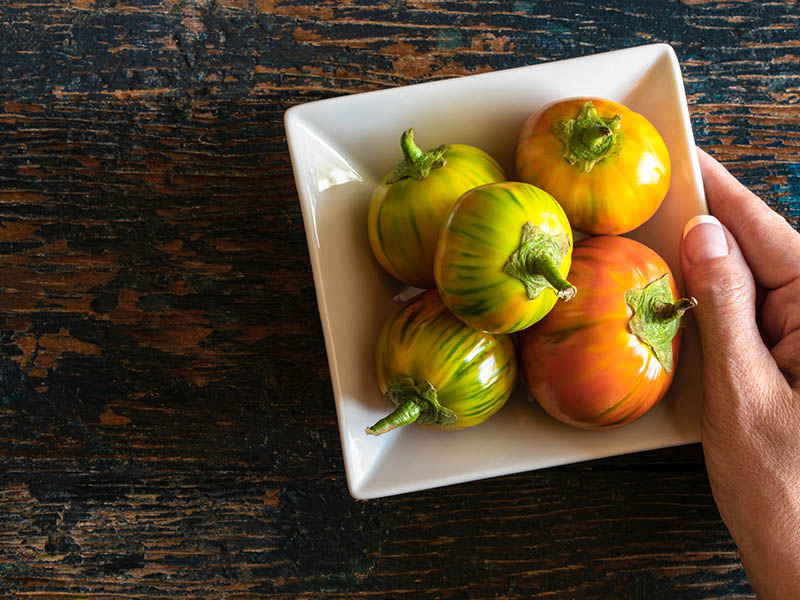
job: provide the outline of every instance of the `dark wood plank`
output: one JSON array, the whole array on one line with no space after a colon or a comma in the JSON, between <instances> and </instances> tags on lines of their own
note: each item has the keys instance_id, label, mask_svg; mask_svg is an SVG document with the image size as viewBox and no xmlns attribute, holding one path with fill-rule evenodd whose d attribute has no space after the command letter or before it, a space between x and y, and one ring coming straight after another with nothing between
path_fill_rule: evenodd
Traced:
<instances>
[{"instance_id":1,"label":"dark wood plank","mask_svg":"<svg viewBox=\"0 0 800 600\"><path fill-rule=\"evenodd\" d=\"M660 450L367 502L355 502L347 494L330 382L302 222L283 131L282 114L289 106L316 99L554 60L649 42L670 42L681 59L696 139L800 228L800 13L797 2L633 1L589 2L312 2L308 0L23 0L0 7L0 400L0 593L11 598L543 598L752 598L734 547L713 505L699 446Z\"/></svg>"}]
</instances>

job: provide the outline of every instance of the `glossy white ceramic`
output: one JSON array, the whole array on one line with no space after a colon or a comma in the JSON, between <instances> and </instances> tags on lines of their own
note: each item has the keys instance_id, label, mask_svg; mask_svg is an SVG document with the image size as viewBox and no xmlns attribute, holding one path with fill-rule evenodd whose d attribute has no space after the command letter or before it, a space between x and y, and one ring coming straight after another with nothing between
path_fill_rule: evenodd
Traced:
<instances>
[{"instance_id":1,"label":"glossy white ceramic","mask_svg":"<svg viewBox=\"0 0 800 600\"><path fill-rule=\"evenodd\" d=\"M370 195L381 177L400 160L399 137L404 128L413 127L418 144L427 149L445 143L470 143L491 153L513 178L517 136L526 117L546 103L570 96L600 96L621 102L647 117L665 138L673 166L671 190L654 218L629 235L664 255L680 282L679 243L684 225L690 217L707 211L679 64L671 46L649 45L556 62L324 100L294 107L286 112L285 125L305 227L328 356L349 489L355 499L375 498L556 465L698 441L701 411L701 360L697 335L690 318L674 382L665 399L639 421L619 429L597 432L575 430L548 417L527 395L522 384L502 411L480 426L456 432L440 432L412 425L379 437L366 436L364 429L393 408L377 391L373 347L384 320L399 307L393 299L405 287L385 273L374 259L368 244L366 222Z\"/></svg>"}]
</instances>

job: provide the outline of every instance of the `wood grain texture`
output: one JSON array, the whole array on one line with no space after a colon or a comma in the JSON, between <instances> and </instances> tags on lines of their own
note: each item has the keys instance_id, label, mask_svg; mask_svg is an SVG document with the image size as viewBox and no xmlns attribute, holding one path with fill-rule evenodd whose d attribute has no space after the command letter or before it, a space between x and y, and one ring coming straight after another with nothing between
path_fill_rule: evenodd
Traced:
<instances>
[{"instance_id":1,"label":"wood grain texture","mask_svg":"<svg viewBox=\"0 0 800 600\"><path fill-rule=\"evenodd\" d=\"M331 388L304 233L282 125L283 112L292 105L322 98L518 66L658 41L672 43L682 64L696 139L800 228L800 9L796 1L633 0L605 2L495 2L248 0L21 0L0 5L0 593L7 598L225 598L591 598L660 599L753 598L734 547L713 505L699 446L676 448L539 471L369 502L354 502L346 488Z\"/></svg>"}]
</instances>

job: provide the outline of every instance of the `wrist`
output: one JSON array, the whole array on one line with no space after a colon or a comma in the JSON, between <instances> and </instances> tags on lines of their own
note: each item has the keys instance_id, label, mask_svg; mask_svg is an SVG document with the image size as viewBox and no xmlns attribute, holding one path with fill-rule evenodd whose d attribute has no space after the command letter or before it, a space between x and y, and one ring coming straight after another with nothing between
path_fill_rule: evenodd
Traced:
<instances>
[{"instance_id":1,"label":"wrist","mask_svg":"<svg viewBox=\"0 0 800 600\"><path fill-rule=\"evenodd\" d=\"M727 502L725 506L720 505L720 512L738 548L743 567L759 600L781 600L789 598L800 598L800 491L796 481L782 479L775 472L765 478L763 471L760 478L747 486L742 486L736 502Z\"/></svg>"}]
</instances>

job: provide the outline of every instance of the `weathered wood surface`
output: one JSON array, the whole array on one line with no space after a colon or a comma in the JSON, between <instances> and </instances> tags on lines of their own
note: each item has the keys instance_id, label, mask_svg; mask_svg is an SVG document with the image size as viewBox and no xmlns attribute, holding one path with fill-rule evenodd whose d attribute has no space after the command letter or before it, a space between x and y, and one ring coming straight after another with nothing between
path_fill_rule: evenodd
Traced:
<instances>
[{"instance_id":1,"label":"weathered wood surface","mask_svg":"<svg viewBox=\"0 0 800 600\"><path fill-rule=\"evenodd\" d=\"M7 598L617 598L653 599L753 597L734 547L712 503L699 445L638 454L368 502L352 501L346 489L331 388L302 223L282 126L283 111L298 102L552 60L656 41L671 42L681 60L697 143L710 150L797 226L800 213L800 8L796 1L631 0L607 2L332 2L252 0L21 0L0 5L0 593Z\"/></svg>"}]
</instances>

